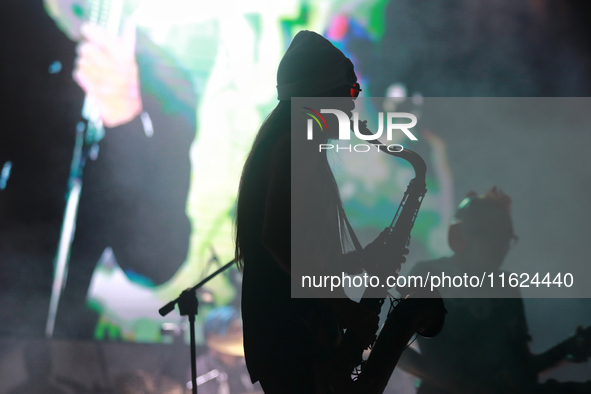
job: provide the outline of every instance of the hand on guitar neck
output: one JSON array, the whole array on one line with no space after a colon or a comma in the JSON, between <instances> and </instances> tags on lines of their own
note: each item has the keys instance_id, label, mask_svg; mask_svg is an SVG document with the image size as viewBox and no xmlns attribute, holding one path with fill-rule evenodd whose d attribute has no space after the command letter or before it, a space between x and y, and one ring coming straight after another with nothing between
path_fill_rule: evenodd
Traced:
<instances>
[{"instance_id":1,"label":"hand on guitar neck","mask_svg":"<svg viewBox=\"0 0 591 394\"><path fill-rule=\"evenodd\" d=\"M532 368L536 374L544 373L563 364L574 363L580 363L587 362L591 354L591 326L584 329L580 325L576 330L574 335L543 353L542 354L533 356L533 364Z\"/></svg>"}]
</instances>

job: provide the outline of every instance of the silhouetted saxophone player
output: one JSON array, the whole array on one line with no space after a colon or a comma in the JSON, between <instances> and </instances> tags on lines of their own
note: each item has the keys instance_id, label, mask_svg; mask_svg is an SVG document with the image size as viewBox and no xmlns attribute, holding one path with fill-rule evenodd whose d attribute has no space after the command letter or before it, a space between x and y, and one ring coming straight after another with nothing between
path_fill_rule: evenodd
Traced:
<instances>
[{"instance_id":1,"label":"silhouetted saxophone player","mask_svg":"<svg viewBox=\"0 0 591 394\"><path fill-rule=\"evenodd\" d=\"M341 298L291 298L291 233L294 226L306 232L309 242L305 250L294 251L309 258L320 272L326 272L326 268L337 261L347 273L372 272L383 258L385 232L364 248L343 254L343 244L355 238L343 210L337 185L327 160L326 151L318 153L318 143L326 143L329 138L339 138L329 132L314 136L315 150L302 146L293 162L291 158L291 97L351 97L343 111L351 111L360 89L352 62L327 40L314 32L302 31L296 35L279 65L277 77L279 103L261 126L243 170L238 199L236 225L236 258L243 268L242 313L246 362L252 381L260 381L265 393L316 393L381 392L383 379L367 378L369 386L362 387L351 379L351 369L358 359L357 354L373 342L378 326L376 308L351 301L340 287ZM388 337L389 346L401 352L412 335L428 317L435 316L441 319L443 308L441 304L427 310L415 307L424 300L411 300L400 309L400 313L390 320L395 326ZM401 264L407 251L403 248L396 260ZM291 200L293 187L300 198ZM343 329L347 329L348 338L343 340ZM376 388L371 385L376 379L380 381Z\"/></svg>"}]
</instances>

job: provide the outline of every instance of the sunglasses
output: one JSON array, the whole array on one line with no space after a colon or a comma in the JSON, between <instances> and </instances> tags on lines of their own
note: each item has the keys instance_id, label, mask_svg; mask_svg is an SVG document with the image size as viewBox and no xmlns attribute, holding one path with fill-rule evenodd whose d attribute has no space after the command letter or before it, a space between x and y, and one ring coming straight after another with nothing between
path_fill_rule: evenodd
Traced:
<instances>
[{"instance_id":1,"label":"sunglasses","mask_svg":"<svg viewBox=\"0 0 591 394\"><path fill-rule=\"evenodd\" d=\"M359 92L363 91L362 90L360 87L359 83L356 83L351 87L350 92L352 98L355 98L359 96Z\"/></svg>"}]
</instances>

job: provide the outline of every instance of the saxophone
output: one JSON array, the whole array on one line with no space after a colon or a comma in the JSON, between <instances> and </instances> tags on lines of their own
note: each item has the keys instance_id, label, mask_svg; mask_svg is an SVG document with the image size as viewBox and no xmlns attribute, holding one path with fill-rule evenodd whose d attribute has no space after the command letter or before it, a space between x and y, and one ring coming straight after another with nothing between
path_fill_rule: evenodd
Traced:
<instances>
[{"instance_id":1,"label":"saxophone","mask_svg":"<svg viewBox=\"0 0 591 394\"><path fill-rule=\"evenodd\" d=\"M377 394L383 392L398 361L414 333L428 337L436 336L443 327L445 311L439 293L423 295L430 298L420 298L406 295L389 313L385 323L371 348L371 352L367 360L363 362L363 354L365 347L351 331L345 333L334 358L335 362L329 382L331 393L352 393ZM390 151L376 139L367 142L378 146L381 151L390 155L404 159L411 164L415 172L415 178L411 180L394 217L390 225L377 238L380 248L395 260L402 261L406 247L409 245L411 232L423 199L426 193L426 164L419 154L409 149L394 152ZM360 303L379 314L383 304L388 295L387 289L380 287L368 287ZM381 284L388 275L393 275L391 264L381 264L373 274L379 276ZM364 121L359 123L359 131L366 135L372 135Z\"/></svg>"}]
</instances>

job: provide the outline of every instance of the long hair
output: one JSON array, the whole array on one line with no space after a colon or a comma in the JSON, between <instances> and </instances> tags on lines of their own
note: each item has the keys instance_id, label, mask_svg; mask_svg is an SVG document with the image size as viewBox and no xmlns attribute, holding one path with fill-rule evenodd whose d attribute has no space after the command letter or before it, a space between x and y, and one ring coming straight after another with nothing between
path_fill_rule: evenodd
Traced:
<instances>
[{"instance_id":1,"label":"long hair","mask_svg":"<svg viewBox=\"0 0 591 394\"><path fill-rule=\"evenodd\" d=\"M236 214L235 260L239 268L243 268L244 259L255 247L256 243L260 242L264 217L264 204L267 190L266 183L267 183L265 170L270 160L272 148L283 135L290 132L291 126L291 101L280 101L276 107L263 122L255 138L253 145L244 165L239 185Z\"/></svg>"},{"instance_id":2,"label":"long hair","mask_svg":"<svg viewBox=\"0 0 591 394\"><path fill-rule=\"evenodd\" d=\"M255 138L253 145L244 165L239 187L236 212L235 260L239 268L243 268L244 261L254 254L260 248L265 211L265 204L267 195L268 183L267 177L271 158L272 149L279 139L291 131L291 100L285 100L280 102L262 124ZM332 202L339 211L342 206L338 186L330 168L325 152L320 157L319 168L320 174L326 182ZM348 233L343 217L339 214L339 223L341 230L340 240L342 245L349 241L345 239ZM335 94L331 91L324 94Z\"/></svg>"}]
</instances>

